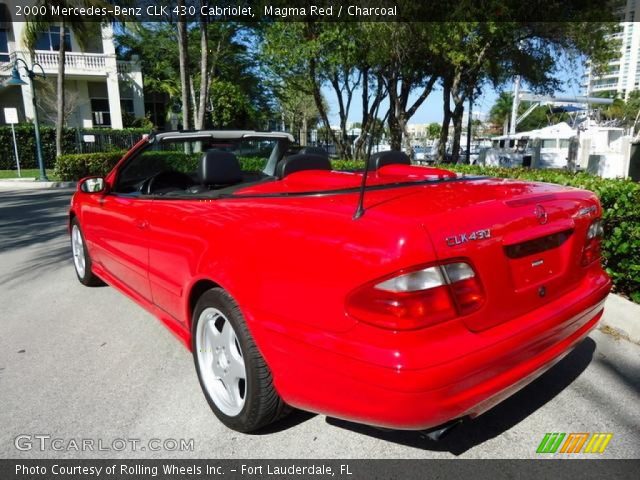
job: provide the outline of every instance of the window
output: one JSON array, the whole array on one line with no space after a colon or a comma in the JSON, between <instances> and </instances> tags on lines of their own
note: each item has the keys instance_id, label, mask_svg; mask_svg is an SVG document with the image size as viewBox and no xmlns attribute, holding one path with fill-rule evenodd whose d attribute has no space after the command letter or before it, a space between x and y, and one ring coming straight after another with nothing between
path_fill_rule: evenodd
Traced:
<instances>
[{"instance_id":1,"label":"window","mask_svg":"<svg viewBox=\"0 0 640 480\"><path fill-rule=\"evenodd\" d=\"M571 141L570 139L560 139L560 148L569 148Z\"/></svg>"},{"instance_id":2,"label":"window","mask_svg":"<svg viewBox=\"0 0 640 480\"><path fill-rule=\"evenodd\" d=\"M54 26L49 29L51 30L41 33L36 42L35 50L41 50L58 51L60 47L60 28ZM66 51L72 51L69 28L65 28L65 32L64 39Z\"/></svg>"},{"instance_id":3,"label":"window","mask_svg":"<svg viewBox=\"0 0 640 480\"><path fill-rule=\"evenodd\" d=\"M98 127L111 127L111 121L109 103L108 99L98 98L91 98L91 107L94 125Z\"/></svg>"},{"instance_id":4,"label":"window","mask_svg":"<svg viewBox=\"0 0 640 480\"><path fill-rule=\"evenodd\" d=\"M543 139L541 142L541 148L557 148L557 140L555 139Z\"/></svg>"},{"instance_id":5,"label":"window","mask_svg":"<svg viewBox=\"0 0 640 480\"><path fill-rule=\"evenodd\" d=\"M9 52L8 47L8 37L6 29L0 29L0 62L9 62L10 60Z\"/></svg>"},{"instance_id":6,"label":"window","mask_svg":"<svg viewBox=\"0 0 640 480\"><path fill-rule=\"evenodd\" d=\"M169 194L214 196L218 193L228 193L247 184L272 179L261 172L276 147L278 140L269 138L257 139L214 139L206 136L204 140L180 139L173 141L155 142L128 162L118 174L114 192L123 194L136 195L146 194L163 195ZM242 171L242 180L229 185L202 185L198 174L199 166L205 154L212 151L233 153L240 164Z\"/></svg>"},{"instance_id":7,"label":"window","mask_svg":"<svg viewBox=\"0 0 640 480\"><path fill-rule=\"evenodd\" d=\"M127 114L134 115L134 104L132 99L121 99L120 103L122 112Z\"/></svg>"}]
</instances>

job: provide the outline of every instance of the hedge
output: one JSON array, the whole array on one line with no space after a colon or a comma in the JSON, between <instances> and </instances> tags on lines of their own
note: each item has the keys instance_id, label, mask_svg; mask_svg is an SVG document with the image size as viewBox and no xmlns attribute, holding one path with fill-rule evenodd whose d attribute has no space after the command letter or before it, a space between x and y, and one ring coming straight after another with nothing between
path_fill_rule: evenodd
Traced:
<instances>
[{"instance_id":1,"label":"hedge","mask_svg":"<svg viewBox=\"0 0 640 480\"><path fill-rule=\"evenodd\" d=\"M112 169L124 154L124 150L98 153L61 155L57 160L55 166L55 174L63 181L75 181L87 176L104 176ZM156 162L161 162L166 167L186 173L196 171L202 153L195 153L187 155L181 152L163 151L144 153ZM239 157L242 167L246 171L259 171L263 169L266 163L265 159L257 157Z\"/></svg>"},{"instance_id":2,"label":"hedge","mask_svg":"<svg viewBox=\"0 0 640 480\"><path fill-rule=\"evenodd\" d=\"M68 154L80 153L82 135L91 135L100 136L96 140L102 143L98 146L106 147L113 143L120 144L121 148L130 146L131 141L129 137L138 138L144 133L150 133L145 129L123 129L119 130L103 129L82 129L64 128L63 133L63 153ZM38 168L35 138L35 130L33 124L20 124L15 126L15 132L21 168L26 169ZM17 169L15 157L11 126L0 126L0 170L13 170ZM43 156L47 170L54 167L56 154L55 139L55 128L48 126L40 126L40 132ZM88 148L94 146L90 144L83 144Z\"/></svg>"},{"instance_id":3,"label":"hedge","mask_svg":"<svg viewBox=\"0 0 640 480\"><path fill-rule=\"evenodd\" d=\"M19 159L21 168L26 169L38 168L36 153L35 132L33 125L23 124L15 126L16 142L18 146ZM12 170L17 168L16 165L11 127L0 127L0 169L5 169ZM56 153L55 140L55 128L49 127L40 127L41 140L43 157L45 161L45 168L53 168ZM66 128L63 132L63 151L75 152L76 138L75 130Z\"/></svg>"},{"instance_id":4,"label":"hedge","mask_svg":"<svg viewBox=\"0 0 640 480\"><path fill-rule=\"evenodd\" d=\"M603 253L605 266L612 278L617 292L626 295L636 302L640 304L640 184L628 180L612 179L604 179L585 173L570 173L566 171L552 170L513 169L464 165L449 165L445 167L458 172L553 183L591 190L598 195L604 209L603 220L605 235L603 243ZM56 163L56 173L61 180L74 180L91 175L106 175L121 157L123 152L109 152L109 153L61 156ZM157 152L167 166L184 171L192 171L196 168L200 154L191 154L186 163L181 152ZM262 170L266 160L254 157L240 157L244 170ZM338 170L355 170L363 167L363 162L343 160L333 160L333 167Z\"/></svg>"}]
</instances>

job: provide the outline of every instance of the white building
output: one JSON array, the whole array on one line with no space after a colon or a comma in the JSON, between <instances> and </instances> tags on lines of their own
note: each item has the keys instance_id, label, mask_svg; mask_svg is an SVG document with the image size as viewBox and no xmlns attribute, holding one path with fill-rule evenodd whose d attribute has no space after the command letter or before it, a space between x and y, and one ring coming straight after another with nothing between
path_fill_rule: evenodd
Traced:
<instances>
[{"instance_id":1,"label":"white building","mask_svg":"<svg viewBox=\"0 0 640 480\"><path fill-rule=\"evenodd\" d=\"M116 60L112 26L108 24L101 27L101 32L83 51L71 31L67 31L64 40L67 44L65 63L65 86L67 105L67 126L87 128L109 127L116 129L123 128L123 116L144 117L145 112L141 69L139 63ZM24 22L13 21L10 10L7 5L0 3L0 85L11 75L15 59L22 58L30 66L35 62L42 66L50 86L36 84L41 123L55 123L55 88L59 58L59 27L54 27L48 32L43 32L36 46L34 58L31 58L23 41ZM29 85L19 86L0 86L0 125L6 123L1 109L8 107L17 108L20 122L31 121L33 117L32 89ZM22 79L28 82L24 69L20 68Z\"/></svg>"},{"instance_id":2,"label":"white building","mask_svg":"<svg viewBox=\"0 0 640 480\"><path fill-rule=\"evenodd\" d=\"M619 32L611 36L612 40L620 41L620 56L609 63L606 73L595 76L588 67L583 76L583 86L587 96L597 93L604 92L616 93L622 98L627 99L631 91L640 89L640 22L635 22L640 19L640 0L627 0L626 5L621 12L621 20Z\"/></svg>"}]
</instances>

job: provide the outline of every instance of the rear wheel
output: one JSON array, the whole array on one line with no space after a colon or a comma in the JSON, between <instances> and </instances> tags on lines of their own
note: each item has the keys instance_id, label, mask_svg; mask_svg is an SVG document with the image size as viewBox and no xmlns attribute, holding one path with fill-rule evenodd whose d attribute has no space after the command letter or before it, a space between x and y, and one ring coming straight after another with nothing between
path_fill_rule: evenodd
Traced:
<instances>
[{"instance_id":1,"label":"rear wheel","mask_svg":"<svg viewBox=\"0 0 640 480\"><path fill-rule=\"evenodd\" d=\"M85 240L78 221L75 217L71 222L71 245L75 270L79 281L86 286L95 286L104 285L104 282L94 275L91 269L92 263L87 249Z\"/></svg>"},{"instance_id":2,"label":"rear wheel","mask_svg":"<svg viewBox=\"0 0 640 480\"><path fill-rule=\"evenodd\" d=\"M213 288L204 293L198 301L193 313L192 348L196 370L202 389L209 404L215 414L227 427L242 432L254 431L271 423L286 415L289 410L275 390L270 372L251 336L238 306L231 296L221 288Z\"/></svg>"}]
</instances>

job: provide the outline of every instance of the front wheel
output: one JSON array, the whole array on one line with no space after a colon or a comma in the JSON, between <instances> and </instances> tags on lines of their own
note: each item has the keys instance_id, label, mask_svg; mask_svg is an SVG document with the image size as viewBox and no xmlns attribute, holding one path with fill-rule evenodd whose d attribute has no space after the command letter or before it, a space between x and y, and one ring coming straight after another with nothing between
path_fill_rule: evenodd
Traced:
<instances>
[{"instance_id":1,"label":"front wheel","mask_svg":"<svg viewBox=\"0 0 640 480\"><path fill-rule=\"evenodd\" d=\"M104 285L104 282L94 275L91 269L92 263L86 247L86 243L78 221L75 217L71 222L71 244L75 271L80 282L86 286L97 286Z\"/></svg>"},{"instance_id":2,"label":"front wheel","mask_svg":"<svg viewBox=\"0 0 640 480\"><path fill-rule=\"evenodd\" d=\"M215 414L227 427L240 432L250 432L263 427L285 416L289 410L274 388L271 373L249 332L242 314L238 306L231 296L221 288L212 288L201 296L193 313L192 348L195 365L201 387L210 406Z\"/></svg>"}]
</instances>

